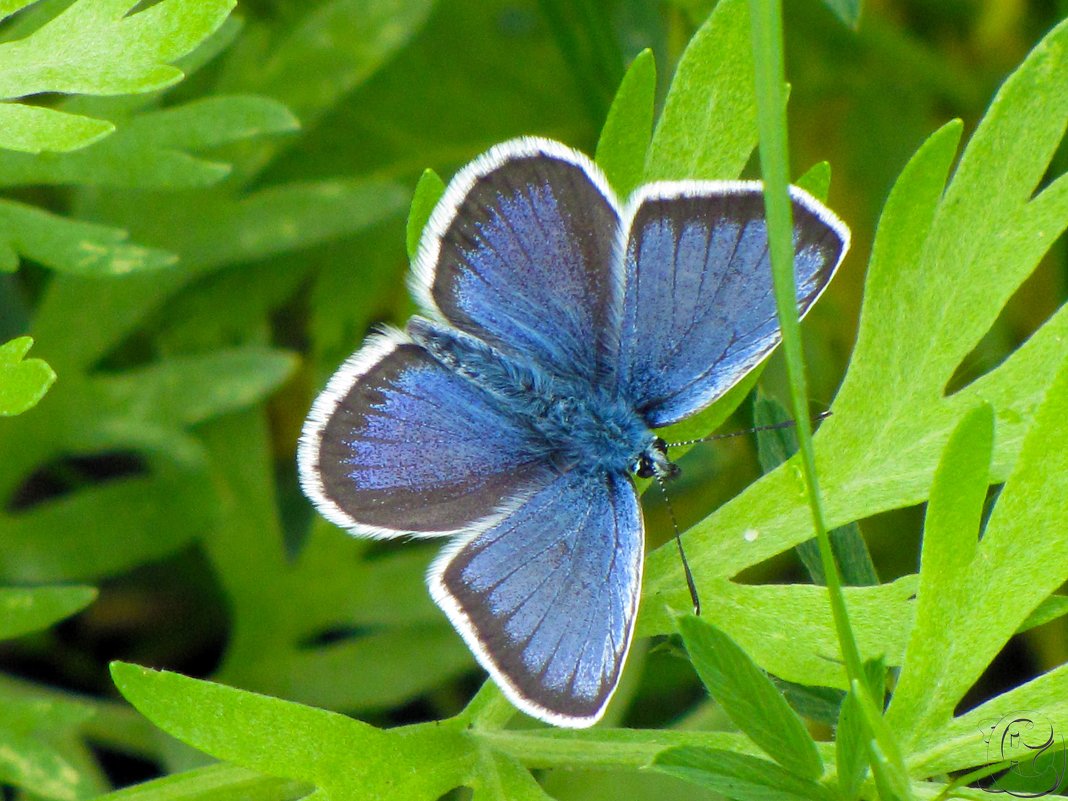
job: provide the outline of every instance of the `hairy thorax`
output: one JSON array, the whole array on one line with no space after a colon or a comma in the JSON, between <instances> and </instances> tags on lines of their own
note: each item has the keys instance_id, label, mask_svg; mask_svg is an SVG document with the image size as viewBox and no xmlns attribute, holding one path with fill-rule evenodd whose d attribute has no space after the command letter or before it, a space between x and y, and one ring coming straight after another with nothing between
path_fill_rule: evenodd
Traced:
<instances>
[{"instance_id":1,"label":"hairy thorax","mask_svg":"<svg viewBox=\"0 0 1068 801\"><path fill-rule=\"evenodd\" d=\"M410 321L408 329L414 340L445 366L482 387L493 396L504 410L532 433L548 458L561 470L622 471L638 472L641 464L660 457L656 437L633 407L607 387L598 386L578 376L569 379L553 375L528 363L507 356L475 338L417 317Z\"/></svg>"}]
</instances>

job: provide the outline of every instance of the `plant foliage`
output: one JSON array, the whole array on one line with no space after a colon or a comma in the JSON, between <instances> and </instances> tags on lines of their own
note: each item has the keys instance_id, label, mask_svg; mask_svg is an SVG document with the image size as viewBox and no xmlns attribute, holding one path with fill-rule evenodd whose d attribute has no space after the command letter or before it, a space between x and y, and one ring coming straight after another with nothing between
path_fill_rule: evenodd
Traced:
<instances>
[{"instance_id":1,"label":"plant foliage","mask_svg":"<svg viewBox=\"0 0 1068 801\"><path fill-rule=\"evenodd\" d=\"M1064 664L1068 535L1068 329L1060 238L1068 222L1068 23L1041 17L1046 36L1000 74L974 77L948 54L845 0L786 4L788 52L801 159L818 162L795 180L840 211L857 232L853 256L805 326L813 392L834 400L813 441L816 471L864 675L847 675L813 534L801 463L790 431L760 434L760 478L743 446L712 458L700 445L687 453L675 507L702 602L702 618L677 614L690 603L674 543L650 550L637 633L662 645L636 651L603 727L574 732L526 725L490 683L471 696L474 660L426 595L423 577L434 548L353 540L312 514L296 486L292 451L312 394L373 325L408 316L403 276L448 174L499 139L543 132L591 150L620 195L656 180L753 177L758 115L749 2L675 2L663 13L641 3L367 0L233 4L232 0L16 0L0 4L0 297L0 670L0 783L22 798L217 799L234 797L433 800L469 791L478 799L729 797L733 799L985 798L983 773L1020 754L991 752L991 742L1018 712L1035 713L1068 736L1068 673ZM755 383L785 395L776 361L664 436L684 440L746 417ZM999 655L1023 642L1040 654L1034 674L992 688L987 681ZM966 145L962 122L902 112L884 82L901 73L901 106L952 107L970 119ZM671 531L657 491L645 498L651 545ZM1011 322L1036 284L1047 305L1021 332ZM131 786L114 753L150 764L159 774ZM761 394L753 415L758 425L782 421L781 409ZM853 354L842 320L864 287ZM1048 791L1054 748L1023 789ZM840 80L866 58L884 84ZM835 104L850 106L873 132L833 117ZM888 180L864 184L863 159L878 160ZM796 551L808 573L771 574ZM882 207L869 249L865 202ZM919 554L899 532L918 524L923 504ZM820 85L828 94L813 121L805 106ZM883 162L915 150L892 181Z\"/></svg>"}]
</instances>

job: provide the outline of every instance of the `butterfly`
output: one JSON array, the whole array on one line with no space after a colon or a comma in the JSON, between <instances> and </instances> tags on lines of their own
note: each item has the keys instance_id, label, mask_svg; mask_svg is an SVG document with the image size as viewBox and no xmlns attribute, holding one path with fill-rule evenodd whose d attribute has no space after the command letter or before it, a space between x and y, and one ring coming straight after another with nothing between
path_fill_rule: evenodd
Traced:
<instances>
[{"instance_id":1,"label":"butterfly","mask_svg":"<svg viewBox=\"0 0 1068 801\"><path fill-rule=\"evenodd\" d=\"M762 188L759 182L664 181L643 185L622 203L597 165L581 153L554 141L528 137L501 143L459 171L429 217L410 278L410 289L425 314L371 336L334 374L310 410L297 451L302 488L325 518L360 537L451 537L427 573L430 594L510 701L526 713L554 725L585 728L599 720L617 685L632 640L641 589L644 551L643 521L633 476L669 476L677 471L655 431L706 408L766 358L781 339L772 290ZM791 186L798 308L804 315L828 285L849 245L847 226L810 194Z\"/></svg>"}]
</instances>

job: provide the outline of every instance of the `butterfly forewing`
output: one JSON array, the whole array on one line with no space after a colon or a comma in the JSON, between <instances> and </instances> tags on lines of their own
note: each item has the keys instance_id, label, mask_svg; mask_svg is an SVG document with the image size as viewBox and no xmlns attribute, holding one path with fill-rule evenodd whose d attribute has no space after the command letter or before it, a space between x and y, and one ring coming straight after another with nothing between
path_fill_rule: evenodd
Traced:
<instances>
[{"instance_id":1,"label":"butterfly forewing","mask_svg":"<svg viewBox=\"0 0 1068 801\"><path fill-rule=\"evenodd\" d=\"M754 182L674 182L645 186L632 202L624 264L626 279L620 353L623 390L651 425L658 427L683 419L711 403L762 361L781 340L773 293L762 187ZM797 302L803 316L829 282L848 245L848 232L838 219L808 194L792 187Z\"/></svg>"},{"instance_id":2,"label":"butterfly forewing","mask_svg":"<svg viewBox=\"0 0 1068 801\"><path fill-rule=\"evenodd\" d=\"M406 533L440 535L468 531L492 518L504 503L520 494L548 468L530 453L529 433L501 411L484 390L442 366L399 331L372 340L337 373L314 405L303 432L300 453L300 473L305 491L328 519L360 535L391 536Z\"/></svg>"},{"instance_id":3,"label":"butterfly forewing","mask_svg":"<svg viewBox=\"0 0 1068 801\"><path fill-rule=\"evenodd\" d=\"M441 314L451 324L506 352L567 377L590 377L607 367L614 367L618 301L622 283L613 270L620 218L614 198L597 168L582 155L547 140L525 139L491 151L458 174L428 224L416 267L413 289L424 306Z\"/></svg>"}]
</instances>

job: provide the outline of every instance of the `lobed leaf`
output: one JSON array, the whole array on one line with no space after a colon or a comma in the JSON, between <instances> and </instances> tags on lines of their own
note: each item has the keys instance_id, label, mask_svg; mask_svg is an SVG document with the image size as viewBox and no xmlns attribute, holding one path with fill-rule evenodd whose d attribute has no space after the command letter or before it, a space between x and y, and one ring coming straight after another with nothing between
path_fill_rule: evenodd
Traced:
<instances>
[{"instance_id":1,"label":"lobed leaf","mask_svg":"<svg viewBox=\"0 0 1068 801\"><path fill-rule=\"evenodd\" d=\"M222 24L237 0L165 0L132 14L127 14L138 4L132 0L77 0L22 38L0 42L0 98L20 98L50 92L90 94L113 94L145 92L165 87L181 79L184 73L168 64L187 53ZM107 120L23 103L1 102L0 107L0 147L35 155L43 151L66 152L82 148L110 134L116 127ZM24 7L27 3L12 2L0 10L0 18Z\"/></svg>"},{"instance_id":2,"label":"lobed leaf","mask_svg":"<svg viewBox=\"0 0 1068 801\"><path fill-rule=\"evenodd\" d=\"M314 783L333 798L432 801L466 781L476 759L475 745L450 727L425 725L385 732L341 715L166 672L158 672L119 662L112 664L112 675L120 691L138 710L164 730L202 751L261 773Z\"/></svg>"},{"instance_id":3,"label":"lobed leaf","mask_svg":"<svg viewBox=\"0 0 1068 801\"><path fill-rule=\"evenodd\" d=\"M991 753L989 746L991 727L1011 715L1034 710L1051 721L1063 721L1068 714L1068 665L1062 665L1024 684L990 699L977 707L951 720L923 750L910 756L910 766L914 772L931 775L966 769L995 761L1000 752Z\"/></svg>"},{"instance_id":4,"label":"lobed leaf","mask_svg":"<svg viewBox=\"0 0 1068 801\"><path fill-rule=\"evenodd\" d=\"M944 387L975 341L992 325L1001 307L1068 222L1068 181L1058 178L1031 200L1068 117L1068 24L1053 30L1001 89L967 150L951 186L943 196L944 179L952 162L960 125L951 124L934 135L909 163L888 199L873 251L856 349L831 417L816 437L817 463L830 527L924 500L945 440L964 412L983 401L993 406L999 423L990 480L1003 481L1018 454L1023 436L1063 356L1063 342L1068 333L1068 309L1061 307L1029 341L991 372L947 398ZM716 582L798 543L810 525L800 473L791 459L686 533L688 559L707 607L715 604ZM687 595L674 552L662 547L647 558L645 594L681 608ZM669 622L647 603L643 631L665 632ZM871 398L883 398L880 415L870 415ZM754 535L744 549L735 546L747 531ZM751 650L759 664L770 668L763 655ZM967 240L967 254L956 246ZM723 628L742 641L729 624Z\"/></svg>"},{"instance_id":5,"label":"lobed leaf","mask_svg":"<svg viewBox=\"0 0 1068 801\"><path fill-rule=\"evenodd\" d=\"M893 701L887 715L894 725L914 720L918 727L910 741L915 753L938 748L941 730L951 725L954 708L1034 608L1068 580L1068 563L1062 556L1068 549L1068 509L1062 504L1042 503L1042 498L1059 497L1068 491L1068 456L1062 444L1068 440L1068 361L1062 360L1061 368L1038 411L1010 477L1006 482L977 546L969 544L964 553L945 556L939 562L956 573L956 586L942 589L941 598L948 612L923 625L928 633L939 623L937 637L917 646L903 668L902 681L907 672L917 671L913 681L925 677L929 682L926 693L919 696L914 689ZM974 510L956 515L961 528L954 532L954 540L975 536L979 520ZM1013 604L1002 603L1004 596L1013 598ZM971 504L978 492L972 488Z\"/></svg>"},{"instance_id":6,"label":"lobed leaf","mask_svg":"<svg viewBox=\"0 0 1068 801\"><path fill-rule=\"evenodd\" d=\"M217 678L264 692L281 693L305 703L344 709L381 709L410 700L471 668L472 657L430 602L423 579L431 551L401 552L384 558L368 559L368 543L343 536L335 528L321 521L294 562L287 557L277 506L267 435L260 416L252 413L221 420L205 431L217 483L231 500L204 545L232 605L232 638ZM433 670L424 669L425 655L431 649L436 655Z\"/></svg>"},{"instance_id":7,"label":"lobed leaf","mask_svg":"<svg viewBox=\"0 0 1068 801\"><path fill-rule=\"evenodd\" d=\"M844 670L838 659L837 637L828 605L826 588L809 585L742 585L722 579L702 581L698 578L700 595L703 601L702 618L724 631L759 665L773 675L792 682L830 687L848 688ZM871 658L884 653L896 665L903 652L912 615L911 598L915 591L915 576L907 576L894 582L876 587L846 587L845 596L863 658ZM655 602L646 603L638 624L638 636L659 630L663 619L670 620L668 608ZM760 533L753 542L740 535L733 548L743 551L759 547Z\"/></svg>"},{"instance_id":8,"label":"lobed leaf","mask_svg":"<svg viewBox=\"0 0 1068 801\"><path fill-rule=\"evenodd\" d=\"M56 379L56 374L49 365L42 360L24 358L33 343L32 337L20 337L0 345L0 417L20 414L34 407L41 399Z\"/></svg>"},{"instance_id":9,"label":"lobed leaf","mask_svg":"<svg viewBox=\"0 0 1068 801\"><path fill-rule=\"evenodd\" d=\"M235 4L234 0L166 0L133 14L127 14L137 4L129 0L79 0L25 38L0 44L0 97L13 98L48 92L92 94L115 94L148 91L161 88L181 79L183 73L167 64L193 49L198 43L221 25Z\"/></svg>"},{"instance_id":10,"label":"lobed leaf","mask_svg":"<svg viewBox=\"0 0 1068 801\"><path fill-rule=\"evenodd\" d=\"M952 434L936 473L926 514L915 620L889 714L890 722L899 729L906 745L931 723L936 709L944 713L946 699L940 698L943 675L956 670L955 663L949 661L951 649L946 647L945 638L960 625L955 619L961 608L959 593L968 586L968 576L978 545L978 537L988 486L994 435L994 420L990 406L980 405L966 414Z\"/></svg>"}]
</instances>

